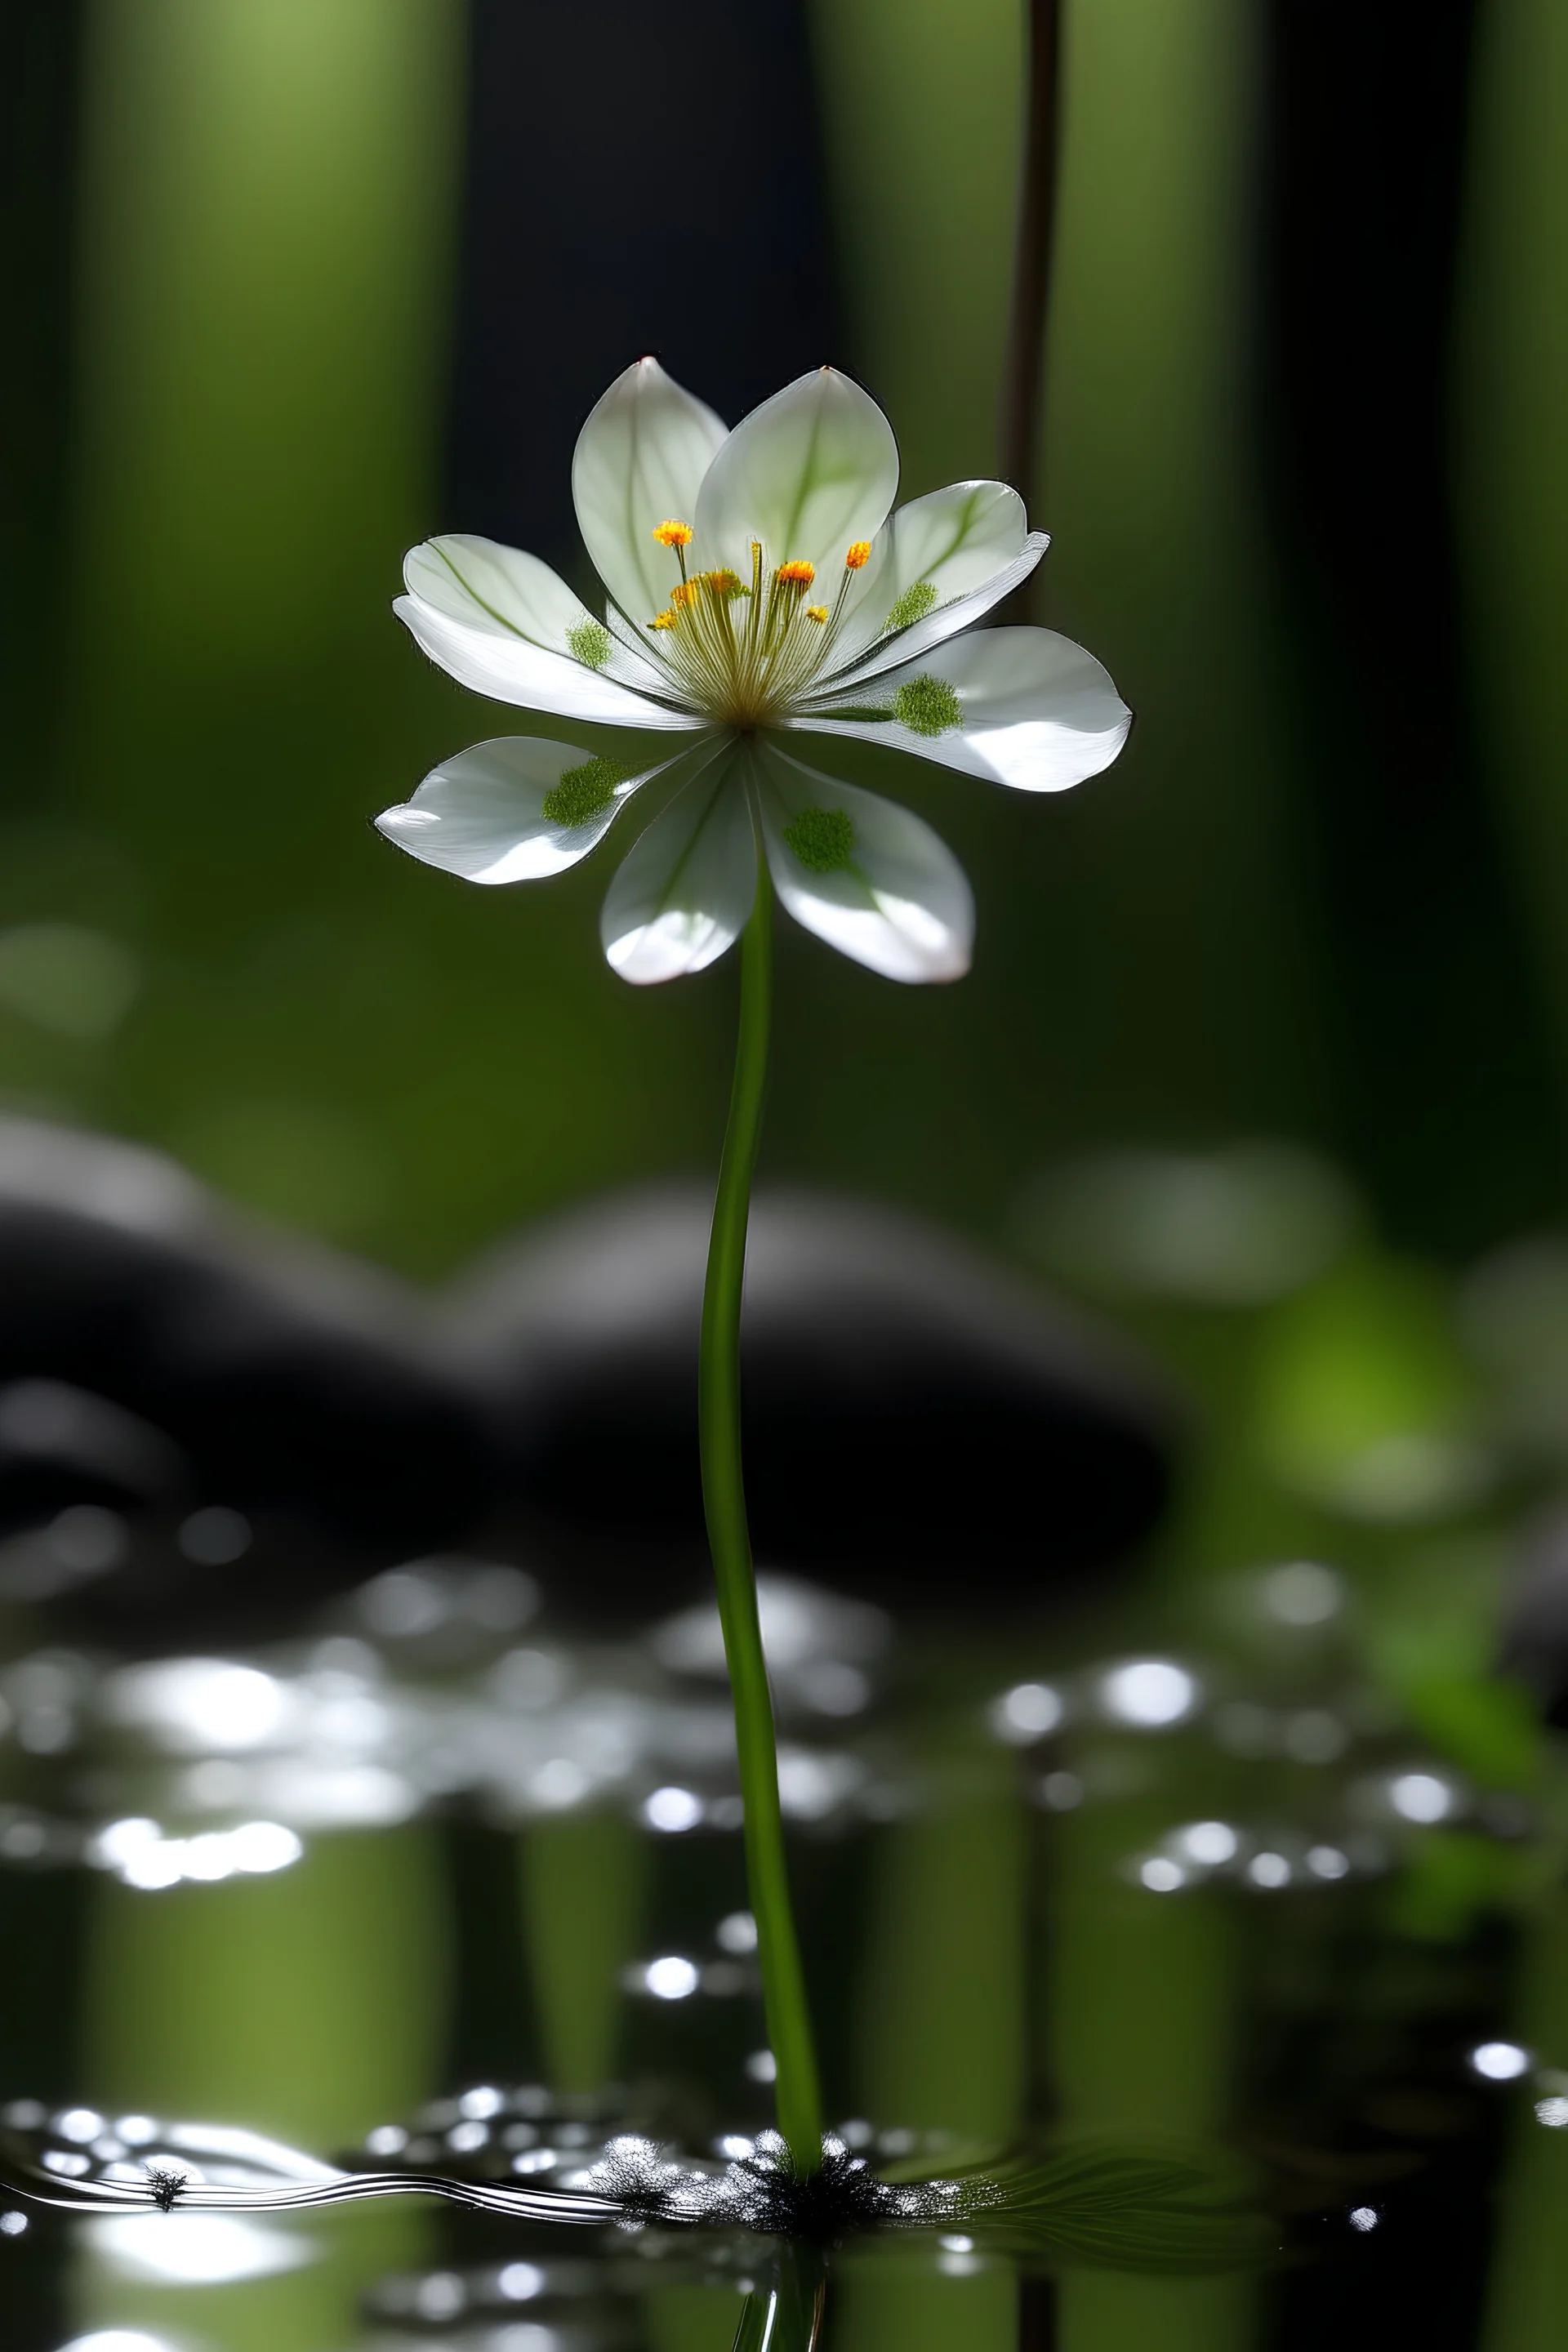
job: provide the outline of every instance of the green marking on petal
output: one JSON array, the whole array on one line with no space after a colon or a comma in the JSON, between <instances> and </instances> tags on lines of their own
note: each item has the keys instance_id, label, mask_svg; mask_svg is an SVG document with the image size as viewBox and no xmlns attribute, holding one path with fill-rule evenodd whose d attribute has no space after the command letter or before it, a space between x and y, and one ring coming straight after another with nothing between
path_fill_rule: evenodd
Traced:
<instances>
[{"instance_id":1,"label":"green marking on petal","mask_svg":"<svg viewBox=\"0 0 1568 2352\"><path fill-rule=\"evenodd\" d=\"M604 813L613 801L616 788L632 771L625 762L599 756L564 772L542 802L542 814L548 823L569 829L587 824Z\"/></svg>"},{"instance_id":2,"label":"green marking on petal","mask_svg":"<svg viewBox=\"0 0 1568 2352\"><path fill-rule=\"evenodd\" d=\"M938 605L938 593L933 583L927 579L913 583L903 591L891 608L885 625L887 632L900 632L927 616Z\"/></svg>"},{"instance_id":3,"label":"green marking on petal","mask_svg":"<svg viewBox=\"0 0 1568 2352\"><path fill-rule=\"evenodd\" d=\"M957 729L961 723L961 709L958 695L951 683L929 674L919 675L900 686L893 702L892 716L911 732L923 737L936 737Z\"/></svg>"},{"instance_id":4,"label":"green marking on petal","mask_svg":"<svg viewBox=\"0 0 1568 2352\"><path fill-rule=\"evenodd\" d=\"M584 666L594 670L601 669L608 660L612 646L609 632L602 624L591 618L566 629L566 643L573 656Z\"/></svg>"},{"instance_id":5,"label":"green marking on petal","mask_svg":"<svg viewBox=\"0 0 1568 2352\"><path fill-rule=\"evenodd\" d=\"M821 876L843 870L849 866L855 847L855 827L847 811L808 806L784 831L784 839L802 866Z\"/></svg>"}]
</instances>

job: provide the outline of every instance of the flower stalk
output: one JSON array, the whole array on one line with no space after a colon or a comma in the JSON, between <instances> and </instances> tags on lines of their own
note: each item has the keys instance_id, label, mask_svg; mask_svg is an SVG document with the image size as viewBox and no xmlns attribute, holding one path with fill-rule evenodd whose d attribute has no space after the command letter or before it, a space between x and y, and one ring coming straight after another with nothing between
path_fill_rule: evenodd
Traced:
<instances>
[{"instance_id":1,"label":"flower stalk","mask_svg":"<svg viewBox=\"0 0 1568 2352\"><path fill-rule=\"evenodd\" d=\"M732 430L647 357L618 376L585 420L573 459L574 497L584 541L605 591L601 618L538 558L478 536L443 535L410 551L396 611L427 656L472 689L530 713L643 731L643 753L614 761L540 732L487 740L430 772L409 802L383 812L377 827L419 861L481 884L513 884L563 870L592 853L635 794L662 778L669 795L620 864L603 905L600 937L610 967L638 986L702 971L743 936L737 1058L706 1274L700 1343L700 1428L703 1496L735 1716L747 1864L782 2135L797 2178L822 2179L823 2132L817 2071L785 1864L775 1738L745 1510L740 1409L740 1330L749 1202L760 1135L770 1016L773 898L803 927L871 971L895 982L951 982L970 967L973 897L952 853L914 814L816 765L817 738L858 740L1029 794L1061 791L1111 764L1131 721L1102 666L1071 641L1037 628L974 629L1036 566L1047 543L1006 483L967 480L893 509L900 465L892 427L868 393L830 367L801 376ZM1047 43L1028 186L1048 190ZM1038 339L1015 341L1025 374Z\"/></svg>"},{"instance_id":2,"label":"flower stalk","mask_svg":"<svg viewBox=\"0 0 1568 2352\"><path fill-rule=\"evenodd\" d=\"M741 1413L740 1336L750 1196L760 1141L772 1009L773 907L767 865L759 857L756 897L742 939L740 1005L734 1075L707 1261L700 1347L699 1421L704 1507L734 1711L749 1894L756 1926L767 2032L776 2067L775 2097L778 2124L797 2173L810 2173L820 2164L823 2129L818 2071L788 1882L779 1790L774 1717L763 1646L743 1484Z\"/></svg>"}]
</instances>

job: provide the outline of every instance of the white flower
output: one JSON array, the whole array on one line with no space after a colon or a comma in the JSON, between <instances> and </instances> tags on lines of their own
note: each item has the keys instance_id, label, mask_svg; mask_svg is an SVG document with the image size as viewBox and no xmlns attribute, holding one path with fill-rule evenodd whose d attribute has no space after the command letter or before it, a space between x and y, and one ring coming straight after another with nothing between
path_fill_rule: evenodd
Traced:
<instances>
[{"instance_id":1,"label":"white flower","mask_svg":"<svg viewBox=\"0 0 1568 2352\"><path fill-rule=\"evenodd\" d=\"M1041 628L1009 627L961 636L1032 571L1045 549L1015 491L999 482L962 482L891 511L899 468L892 428L868 394L830 368L799 378L732 430L646 358L613 383L582 428L572 475L579 527L608 595L601 621L539 559L476 536L446 535L412 551L396 610L425 653L467 687L533 713L648 731L645 761L613 761L563 741L502 737L447 761L377 823L387 837L426 863L489 884L557 873L594 849L628 801L657 776L677 788L623 862L604 905L603 939L609 963L630 982L650 982L700 970L731 945L752 910L760 847L784 904L803 925L864 965L899 981L949 980L969 968L973 902L962 868L930 828L910 812L821 772L810 756L825 734L877 741L971 775L1033 793L1063 790L1110 764L1131 719L1103 667L1078 645Z\"/></svg>"}]
</instances>

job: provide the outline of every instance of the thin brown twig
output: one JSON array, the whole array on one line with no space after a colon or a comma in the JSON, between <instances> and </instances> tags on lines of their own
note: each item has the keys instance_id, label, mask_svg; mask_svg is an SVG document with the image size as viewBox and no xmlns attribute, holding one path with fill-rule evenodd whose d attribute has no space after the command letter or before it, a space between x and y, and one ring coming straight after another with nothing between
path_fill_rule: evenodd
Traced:
<instances>
[{"instance_id":1,"label":"thin brown twig","mask_svg":"<svg viewBox=\"0 0 1568 2352\"><path fill-rule=\"evenodd\" d=\"M1002 381L998 434L1001 476L1019 490L1033 519L1039 489L1038 467L1058 154L1062 0L1028 0L1026 12L1025 113L1007 346ZM1026 583L1007 601L998 618L1023 618L1029 589Z\"/></svg>"}]
</instances>

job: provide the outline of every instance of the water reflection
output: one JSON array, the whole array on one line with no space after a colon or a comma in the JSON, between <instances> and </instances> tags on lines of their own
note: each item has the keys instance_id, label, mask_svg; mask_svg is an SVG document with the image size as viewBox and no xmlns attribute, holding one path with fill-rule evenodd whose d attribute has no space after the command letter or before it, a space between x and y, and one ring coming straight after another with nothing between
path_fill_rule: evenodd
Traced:
<instances>
[{"instance_id":1,"label":"water reflection","mask_svg":"<svg viewBox=\"0 0 1568 2352\"><path fill-rule=\"evenodd\" d=\"M151 2308L115 2295L240 2292L242 2261L257 2291L328 2275L327 2256L288 2267L266 2233L318 2195L441 2193L456 2219L428 2248L393 2243L360 2274L366 2317L342 2344L491 2347L524 2325L563 2347L647 2343L649 2294L712 2295L729 2316L774 2292L733 2210L705 2248L651 2252L670 2217L606 2249L603 2167L616 2139L641 2142L633 2202L668 2168L694 2210L755 2154L770 2064L754 1991L754 1930L740 1895L731 1731L707 1610L609 1644L568 1639L505 1563L445 1558L378 1576L311 1637L249 1653L110 1663L45 1649L9 1669L16 1719L52 1708L70 1722L70 1743L33 1771L5 1823L37 1832L16 1869L85 1862L117 1899L153 1910L250 1885L269 1901L342 1836L403 1837L416 1822L479 1822L540 1877L523 1948L536 1988L556 1970L551 2064L574 2045L578 2084L608 2080L617 2047L636 2058L627 2089L610 2108L497 2071L417 2108L388 2105L341 2175L272 2180L146 2116L59 2105L8 2118L41 2135L37 2156L59 2194L116 2191L128 2201L91 2221L90 2253L101 2315ZM1368 1615L1338 1567L1289 1554L1241 1570L1174 1634L1150 1624L1028 1635L933 1663L870 1612L793 1585L783 1597L784 1790L810 1867L837 1871L835 1903L874 1902L897 1927L898 1997L930 2004L896 2021L901 2060L846 2085L843 2150L895 2187L899 2167L952 2159L927 2130L937 2115L963 2116L925 2018L963 2060L965 2095L993 2148L1028 2118L1002 1938L1024 1934L1025 1863L1005 1842L1028 1827L1083 1843L1050 1864L1052 1925L1081 1908L1095 2006L1132 2021L1121 2090L1105 2067L1063 2119L1073 2131L1127 2130L1149 2115L1191 2145L1218 2122L1176 2107L1176 2074L1222 2070L1184 2054L1209 2007L1232 2014L1218 1937L1238 1895L1259 1915L1316 1901L1352 1906L1448 1837L1474 1834L1499 1797L1435 1752L1373 1683L1363 1645ZM980 2290L1022 2263L1224 2264L1233 2217L1134 2207L1115 2224L1081 2205L1082 2182L1045 2209L1025 2198L1011 2237L955 2209L925 2217L927 2286ZM542 1839L609 1825L626 1845L593 1880L626 1895L625 1916L588 1934L581 1894L556 1902ZM1443 2061L1496 2099L1519 2090L1537 2141L1559 2138L1544 2110L1563 2093L1534 2062L1511 2084L1467 2064L1474 2030ZM1311 2211L1350 2242L1384 2187L1352 2173L1310 2189ZM179 2178L170 2223L232 2226L243 2234L157 2240L147 2200L159 2175ZM1149 2036L1117 1976L1132 1952L1160 1979L1160 2041ZM894 2292L892 2273L857 2254L845 2272L845 2315ZM821 1670L837 1664L864 1678L853 1709L822 1706ZM886 2009L894 1977L872 1947L862 1999ZM582 2255L552 2252L550 2235L574 2199ZM1131 1901L1139 1918L1106 1928L1094 1906ZM160 2277L133 2259L137 2244L171 2250ZM373 1965L396 1969L392 1920ZM1336 2126L1300 2124L1310 2147Z\"/></svg>"},{"instance_id":2,"label":"water reflection","mask_svg":"<svg viewBox=\"0 0 1568 2352\"><path fill-rule=\"evenodd\" d=\"M181 2214L173 2229L163 2215L110 2217L89 2224L89 2242L94 2257L110 2271L131 2279L196 2284L227 2284L292 2271L320 2258L312 2241L276 2227L218 2214Z\"/></svg>"},{"instance_id":3,"label":"water reflection","mask_svg":"<svg viewBox=\"0 0 1568 2352\"><path fill-rule=\"evenodd\" d=\"M107 1667L74 1652L41 1651L4 1669L5 1731L26 1754L80 1753L90 1766L76 1784L103 1808L97 1820L13 1802L0 1809L0 1859L33 1866L82 1862L143 1893L290 1870L316 1835L409 1821L461 1801L501 1827L613 1809L661 1841L739 1829L740 1811L716 1613L698 1607L616 1646L581 1644L533 1632L539 1589L522 1570L454 1558L382 1573L344 1604L342 1630L254 1657L175 1657ZM1304 1768L1321 1781L1317 1794L1280 1782L1268 1813L1172 1820L1151 1844L1124 1851L1119 1867L1147 1893L1168 1897L1222 1878L1262 1895L1379 1874L1396 1858L1390 1833L1441 1829L1500 1801L1478 1798L1450 1769L1409 1758L1367 1769L1363 1756L1389 1746L1391 1723L1338 1653L1320 1649L1348 1624L1342 1577L1320 1561L1299 1559L1253 1572L1256 1622L1310 1648L1316 1694L1299 1686L1291 1702L1239 1694L1236 1661L1127 1656L1010 1684L983 1704L983 1725L1001 1748L1052 1754L1022 1785L1044 1812L1120 1803L1142 1769L1118 1738L1201 1738L1244 1760ZM780 1750L781 1797L787 1817L821 1833L900 1818L931 1801L931 1769L906 1747L900 1710L872 1703L890 1664L889 1622L879 1611L771 1577L762 1586L764 1627L788 1733ZM750 1991L743 1914L731 1916L713 1958L677 1950L646 1953L621 1972L624 1987L664 2004ZM823 1675L839 1667L858 1676L852 1709ZM810 1728L838 1726L830 1744Z\"/></svg>"},{"instance_id":4,"label":"water reflection","mask_svg":"<svg viewBox=\"0 0 1568 2352\"><path fill-rule=\"evenodd\" d=\"M312 1833L397 1823L462 1797L497 1823L520 1823L612 1804L661 1837L740 1827L731 1724L710 1612L697 1610L618 1648L510 1640L536 1606L537 1590L521 1572L454 1559L382 1574L349 1604L349 1622L361 1629L254 1658L174 1657L108 1667L77 1653L40 1652L0 1672L0 1736L29 1754L90 1757L84 1786L122 1807L91 1822L16 1804L0 1809L0 1857L21 1862L84 1862L144 1891L289 1868ZM820 1826L888 1807L900 1766L812 1739L804 1726L859 1715L871 1699L870 1664L887 1643L881 1613L816 1593L794 1580L764 1580L764 1607L778 1650L781 1708L802 1722L781 1749L781 1797L787 1817ZM856 1677L854 1690L826 1678L837 1668Z\"/></svg>"},{"instance_id":5,"label":"water reflection","mask_svg":"<svg viewBox=\"0 0 1568 2352\"><path fill-rule=\"evenodd\" d=\"M96 2330L87 2335L74 2336L61 2352L176 2352L176 2348L165 2338L153 2336L142 2331L114 2328L107 2330Z\"/></svg>"}]
</instances>

